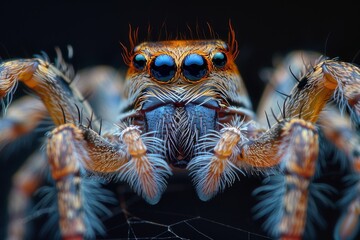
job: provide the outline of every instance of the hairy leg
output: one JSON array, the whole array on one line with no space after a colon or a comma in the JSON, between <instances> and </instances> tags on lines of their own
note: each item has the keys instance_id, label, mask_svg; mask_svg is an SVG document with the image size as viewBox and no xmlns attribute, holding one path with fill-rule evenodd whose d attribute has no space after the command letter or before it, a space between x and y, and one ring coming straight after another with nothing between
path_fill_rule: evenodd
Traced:
<instances>
[{"instance_id":1,"label":"hairy leg","mask_svg":"<svg viewBox=\"0 0 360 240\"><path fill-rule=\"evenodd\" d=\"M334 99L339 103L342 110L348 109L356 123L359 116L359 107L360 71L355 65L334 60L323 60L318 63L301 78L286 99L282 107L280 117L274 116L277 122L266 132L259 131L254 137L251 133L256 125L251 123L243 124L239 119L234 119L232 124L224 127L219 136L212 132L200 140L198 156L188 165L196 185L198 193L201 199L206 200L212 197L226 186L231 184L236 178L236 168L258 171L262 169L266 170L276 166L280 167L285 175L283 185L285 191L281 195L281 204L275 208L270 208L281 212L274 221L270 219L272 223L281 223L275 229L274 235L281 238L303 238L308 200L308 187L312 180L315 170L315 165L318 155L318 135L315 126L320 115L327 103ZM264 206L266 206L269 201L265 201ZM207 154L206 149L212 152Z\"/></svg>"},{"instance_id":2,"label":"hairy leg","mask_svg":"<svg viewBox=\"0 0 360 240\"><path fill-rule=\"evenodd\" d=\"M308 194L308 187L312 180L315 170L316 161L318 156L318 136L316 128L310 123L300 119L291 119L293 120L281 122L266 132L260 137L251 140L247 139L245 133L248 126L235 122L230 126L223 128L217 141L214 136L213 142L215 145L213 154L200 153L190 164L189 168L196 186L197 191L201 199L206 200L212 197L218 192L223 190L226 185L230 185L236 178L236 169L240 168L246 171L258 171L279 165L281 171L284 177L283 187L284 191L278 198L274 197L264 203L263 206L270 203L278 202L279 206L270 208L266 207L258 214L267 214L269 210L279 212L273 217L268 219L273 223L271 225L272 235L285 239L287 238L300 239L303 235L306 218L306 214Z\"/></svg>"},{"instance_id":3,"label":"hairy leg","mask_svg":"<svg viewBox=\"0 0 360 240\"><path fill-rule=\"evenodd\" d=\"M12 240L23 239L25 238L25 227L26 225L24 221L29 209L28 208L33 194L39 187L42 183L45 177L45 171L47 163L46 158L42 152L37 151L28 158L24 164L16 173L13 177L12 182L12 188L11 188L8 200L8 213L9 219L7 227L7 238Z\"/></svg>"},{"instance_id":4,"label":"hairy leg","mask_svg":"<svg viewBox=\"0 0 360 240\"><path fill-rule=\"evenodd\" d=\"M266 112L269 116L273 112L275 116L282 116L282 108L287 95L297 83L295 77L303 75L309 67L321 57L320 53L308 51L293 51L281 59L278 58L274 59L274 64L273 69L264 69L262 75L267 84L259 102L257 109L257 120L261 125L266 126L267 124L267 118L273 123L272 119L267 117Z\"/></svg>"},{"instance_id":5,"label":"hairy leg","mask_svg":"<svg viewBox=\"0 0 360 240\"><path fill-rule=\"evenodd\" d=\"M91 109L89 104L84 99L82 95L77 89L72 86L72 79L53 65L39 58L27 59L7 61L0 64L0 97L2 98L9 94L11 94L18 81L23 83L37 95L38 95L45 106L55 124L60 125L66 122L78 123L81 119L91 119ZM99 123L95 121L92 125L94 129L99 129Z\"/></svg>"},{"instance_id":6,"label":"hairy leg","mask_svg":"<svg viewBox=\"0 0 360 240\"><path fill-rule=\"evenodd\" d=\"M349 111L352 119L356 124L359 124L360 108L360 100L359 96L360 92L360 69L356 66L350 63L333 60L333 59L320 61L301 78L296 86L294 87L287 100L284 109L287 118L291 118L298 117L311 122L316 123L321 113L326 105L333 100L338 104L340 109L342 112Z\"/></svg>"},{"instance_id":7,"label":"hairy leg","mask_svg":"<svg viewBox=\"0 0 360 240\"><path fill-rule=\"evenodd\" d=\"M45 107L39 99L29 96L25 96L19 99L18 99L11 105L9 107L7 111L6 117L0 119L0 148L15 140L32 131L44 120L48 117L47 111Z\"/></svg>"},{"instance_id":8,"label":"hairy leg","mask_svg":"<svg viewBox=\"0 0 360 240\"><path fill-rule=\"evenodd\" d=\"M346 158L341 159L343 165L350 167L351 175L347 177L348 190L343 192L344 196L339 207L345 209L336 227L334 234L336 239L353 239L359 231L360 199L359 194L359 165L358 156L360 139L358 131L355 126L359 124L358 96L359 94L359 71L357 67L351 64L332 61L324 62L317 65L305 75L298 78L295 76L300 76L299 67L296 61L291 60L292 64L287 61L281 63L280 67L275 70L271 77L271 84L267 87L268 91L264 95L258 110L258 114L260 122L265 123L265 106L272 106L276 116L283 116L281 107L277 106L283 106L284 100L289 101L289 106L293 115L303 116L314 121L319 117L317 124L328 140L334 144L337 149L345 153ZM340 111L336 108L335 104L328 106L324 110L314 107L315 112L310 112L311 109L304 110L312 99L316 102L311 106L324 104L324 100L321 99L321 95L325 91L318 91L322 83L325 89L335 89L332 98L340 107ZM289 96L285 97L286 95L295 85L295 88ZM287 71L286 67L291 67L292 72ZM348 116L349 112L355 125ZM278 105L273 99L278 99L279 103ZM308 92L302 96L302 92ZM307 54L304 59L308 59ZM315 91L311 93L313 87ZM312 61L303 61L306 62L314 62ZM274 94L277 98L273 98ZM299 81L296 85L296 80Z\"/></svg>"},{"instance_id":9,"label":"hairy leg","mask_svg":"<svg viewBox=\"0 0 360 240\"><path fill-rule=\"evenodd\" d=\"M90 102L97 116L101 116L102 122L102 131L107 130L112 127L118 113L118 108L121 97L121 74L113 68L105 66L99 66L79 71L71 84L73 89L74 88L78 89L86 99ZM52 123L47 109L40 98L26 95L15 100L6 109L6 114L0 120L0 149L10 143L28 133L32 132L42 123ZM83 122L86 123L88 119L83 116L81 116ZM80 114L83 115L83 110L80 109L81 105L78 105ZM76 113L79 118L79 112ZM106 106L105 108L100 106Z\"/></svg>"},{"instance_id":10,"label":"hairy leg","mask_svg":"<svg viewBox=\"0 0 360 240\"><path fill-rule=\"evenodd\" d=\"M346 190L341 193L344 194L343 198L340 202L340 209L343 209L342 214L336 226L334 234L334 239L354 239L359 234L360 222L359 223L360 215L360 137L358 133L355 129L348 116L340 113L337 109L329 108L329 110L324 112L321 116L319 120L325 135L338 149L345 153L347 158L342 160L346 162L341 163L350 168L350 175L346 177L346 182L348 185Z\"/></svg>"},{"instance_id":11,"label":"hairy leg","mask_svg":"<svg viewBox=\"0 0 360 240\"><path fill-rule=\"evenodd\" d=\"M298 79L298 83L293 89L285 101L280 118L289 119L300 118L317 125L320 116L323 114L326 116L325 107L334 100L338 105L342 113L342 117L346 119L346 114L349 113L356 127L359 123L359 113L360 74L359 68L352 64L333 60L322 60L311 69L300 79ZM343 230L342 234L350 235L357 231L356 223L358 214L355 206L357 203L356 196L352 195L354 199L352 203L347 203L352 206L343 219L342 227L338 227L337 234ZM352 141L359 138L358 132L351 128L353 131ZM326 135L331 141L331 135L326 131L325 127L321 124L321 128L325 131ZM349 146L345 148L338 143L338 147L345 151ZM321 190L313 190L314 195L322 195L317 193ZM319 197L318 202L325 202L323 197ZM331 119L333 127L336 119ZM313 212L315 208L311 208L309 212ZM354 156L349 156L349 159L354 159ZM355 165L357 157L355 157ZM356 164L354 168L356 172ZM357 150L351 153L357 152Z\"/></svg>"},{"instance_id":12,"label":"hairy leg","mask_svg":"<svg viewBox=\"0 0 360 240\"><path fill-rule=\"evenodd\" d=\"M164 159L163 148L163 142L159 139L142 133L137 126L121 123L110 131L101 134L101 124L94 120L90 106L73 84L71 78L54 66L42 59L37 59L16 60L0 63L0 98L10 94L19 80L40 97L53 121L57 127L50 136L48 147L49 161L52 167L52 176L57 183L58 203L60 218L60 226L63 236L81 237L92 229L85 229L85 224L82 218L84 210L81 205L81 191L79 183L82 169L88 174L96 174L106 178L112 178L127 181L134 190L152 204L157 203L166 185L166 179L172 172ZM87 126L83 126L83 121L88 122Z\"/></svg>"},{"instance_id":13,"label":"hairy leg","mask_svg":"<svg viewBox=\"0 0 360 240\"><path fill-rule=\"evenodd\" d=\"M85 148L85 142L83 139L80 131L70 125L64 125L55 129L50 135L47 147L48 158L51 168L52 177L56 183L60 230L63 239L83 239L86 231L83 213L83 203L85 196L81 196L80 184L81 180L80 176L81 162L86 161L87 155Z\"/></svg>"},{"instance_id":14,"label":"hairy leg","mask_svg":"<svg viewBox=\"0 0 360 240\"><path fill-rule=\"evenodd\" d=\"M135 127L125 127L119 132L120 136L119 139L123 144L114 144L101 137L94 131L86 127L81 126L77 127L72 124L66 124L58 127L51 133L48 144L48 154L53 178L56 182L58 197L60 220L60 225L62 236L81 237L85 234L86 230L83 218L82 201L79 186L81 179L81 169L95 173L102 174L106 177L114 176L129 183L138 194L143 196L148 202L154 204L159 201L161 194L165 187L166 182L165 179L171 173L169 167L159 154L150 154L147 150L151 151L158 150L160 143L153 143L156 139L149 139L152 143L145 145L146 139L141 137L139 130Z\"/></svg>"},{"instance_id":15,"label":"hairy leg","mask_svg":"<svg viewBox=\"0 0 360 240\"><path fill-rule=\"evenodd\" d=\"M120 71L108 66L104 66L99 66L91 67L80 70L77 74L73 84L78 89L91 105L94 111L95 115L100 117L103 121L103 125L102 129L106 130L106 125L107 123L112 127L113 122L117 122L117 120L120 111L119 107L121 104L123 87L124 79L124 72Z\"/></svg>"},{"instance_id":16,"label":"hairy leg","mask_svg":"<svg viewBox=\"0 0 360 240\"><path fill-rule=\"evenodd\" d=\"M342 158L340 164L350 168L351 176L347 177L348 190L343 192L344 196L339 206L340 209L345 209L334 233L335 239L353 239L359 231L359 198L359 165L358 156L360 140L359 135L354 125L346 112L342 109L337 109L334 103L319 113L320 117L316 124L317 124L326 138L336 147L338 151L345 153L346 158ZM307 52L295 52L287 56L268 77L270 80L259 106L258 111L259 122L266 124L266 118L265 111L269 112L271 107L275 115L281 117L284 100L289 101L291 94L288 98L286 96L296 84L298 80L307 81L302 78L296 76L301 76L300 67L314 63L315 57L318 58L321 54L316 54L310 58ZM347 105L351 107L356 103L356 91L349 80L342 80L334 97L341 106ZM341 92L343 92L348 88L350 88L354 97L348 103L344 103L347 97L341 97ZM342 78L346 78L346 74L343 76L334 74L338 80ZM356 70L352 77L357 78ZM344 84L348 84L348 87L343 87ZM327 159L320 159L323 161ZM307 69L310 69L308 65Z\"/></svg>"}]
</instances>

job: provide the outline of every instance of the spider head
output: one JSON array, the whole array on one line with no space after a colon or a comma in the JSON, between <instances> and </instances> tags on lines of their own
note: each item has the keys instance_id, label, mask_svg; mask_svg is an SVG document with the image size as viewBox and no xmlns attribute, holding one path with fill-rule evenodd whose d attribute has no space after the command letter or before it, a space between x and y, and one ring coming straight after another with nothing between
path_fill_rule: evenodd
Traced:
<instances>
[{"instance_id":1,"label":"spider head","mask_svg":"<svg viewBox=\"0 0 360 240\"><path fill-rule=\"evenodd\" d=\"M164 139L167 152L167 159L175 166L184 168L194 155L195 147L199 139L211 131L219 131L222 124L230 121L235 114L234 108L242 108L247 109L251 108L244 85L234 61L234 53L225 42L218 40L172 40L174 41L146 42L141 44L134 48L127 74L125 94L130 104L138 113L137 124L142 127L145 132L154 132L157 137Z\"/></svg>"}]
</instances>

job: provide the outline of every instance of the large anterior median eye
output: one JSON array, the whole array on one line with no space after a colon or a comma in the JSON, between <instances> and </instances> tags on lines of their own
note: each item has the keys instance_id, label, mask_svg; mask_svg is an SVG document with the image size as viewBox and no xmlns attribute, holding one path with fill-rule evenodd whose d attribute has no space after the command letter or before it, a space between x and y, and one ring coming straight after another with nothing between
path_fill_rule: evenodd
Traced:
<instances>
[{"instance_id":1,"label":"large anterior median eye","mask_svg":"<svg viewBox=\"0 0 360 240\"><path fill-rule=\"evenodd\" d=\"M201 55L197 54L190 54L185 57L185 58L182 65L182 68L184 76L189 80L194 81L200 80L202 78L207 74L208 68L206 60Z\"/></svg>"},{"instance_id":2,"label":"large anterior median eye","mask_svg":"<svg viewBox=\"0 0 360 240\"><path fill-rule=\"evenodd\" d=\"M152 61L150 70L153 77L159 81L163 82L167 82L173 78L175 74L176 70L176 65L174 59L168 55L164 54L158 56Z\"/></svg>"}]
</instances>

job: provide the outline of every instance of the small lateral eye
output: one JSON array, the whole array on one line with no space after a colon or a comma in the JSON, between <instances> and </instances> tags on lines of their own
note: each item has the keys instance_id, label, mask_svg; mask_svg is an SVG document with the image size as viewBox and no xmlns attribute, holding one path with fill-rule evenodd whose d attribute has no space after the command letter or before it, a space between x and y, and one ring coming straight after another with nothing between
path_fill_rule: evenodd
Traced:
<instances>
[{"instance_id":1,"label":"small lateral eye","mask_svg":"<svg viewBox=\"0 0 360 240\"><path fill-rule=\"evenodd\" d=\"M158 56L152 61L150 69L152 76L159 81L163 82L167 82L171 80L174 76L176 71L176 65L174 60L171 56L164 54Z\"/></svg>"},{"instance_id":2,"label":"small lateral eye","mask_svg":"<svg viewBox=\"0 0 360 240\"><path fill-rule=\"evenodd\" d=\"M227 61L227 59L226 55L222 52L216 52L213 56L212 61L214 65L214 66L219 68L224 67Z\"/></svg>"},{"instance_id":3,"label":"small lateral eye","mask_svg":"<svg viewBox=\"0 0 360 240\"><path fill-rule=\"evenodd\" d=\"M199 80L204 77L207 73L208 72L208 68L207 63L203 56L202 56L198 54L190 54L185 57L182 66L183 73L186 78L191 81L195 81Z\"/></svg>"},{"instance_id":4,"label":"small lateral eye","mask_svg":"<svg viewBox=\"0 0 360 240\"><path fill-rule=\"evenodd\" d=\"M133 60L133 64L136 69L140 70L144 69L144 68L146 65L147 60L146 59L144 55L142 54L138 54L134 56Z\"/></svg>"}]
</instances>

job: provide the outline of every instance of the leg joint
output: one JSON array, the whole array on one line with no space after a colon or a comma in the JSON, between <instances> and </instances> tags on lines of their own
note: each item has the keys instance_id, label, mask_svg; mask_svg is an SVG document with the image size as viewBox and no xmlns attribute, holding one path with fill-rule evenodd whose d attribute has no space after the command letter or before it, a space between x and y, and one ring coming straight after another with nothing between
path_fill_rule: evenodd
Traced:
<instances>
[{"instance_id":1,"label":"leg joint","mask_svg":"<svg viewBox=\"0 0 360 240\"><path fill-rule=\"evenodd\" d=\"M47 151L49 162L51 166L52 176L55 180L62 178L70 174L74 174L78 173L80 166L81 160L84 160L87 156L84 150L84 142L82 132L72 124L66 124L58 127L54 130L50 134L47 146Z\"/></svg>"}]
</instances>

